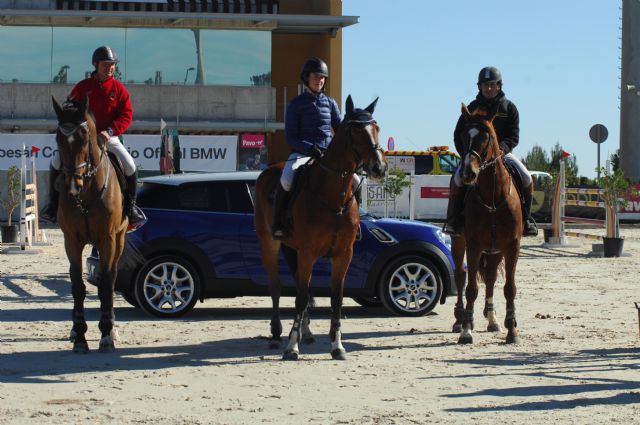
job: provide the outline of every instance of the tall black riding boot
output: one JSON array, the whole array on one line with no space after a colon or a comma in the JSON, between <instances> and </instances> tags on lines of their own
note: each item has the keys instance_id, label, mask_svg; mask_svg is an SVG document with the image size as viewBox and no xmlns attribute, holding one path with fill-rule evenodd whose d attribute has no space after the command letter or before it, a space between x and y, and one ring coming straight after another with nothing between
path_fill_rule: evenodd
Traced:
<instances>
[{"instance_id":1,"label":"tall black riding boot","mask_svg":"<svg viewBox=\"0 0 640 425\"><path fill-rule=\"evenodd\" d=\"M461 235L464 224L464 217L463 212L466 189L465 187L457 187L452 177L450 189L449 201L447 211L447 217L445 225L443 229L444 232L451 235Z\"/></svg>"},{"instance_id":2,"label":"tall black riding boot","mask_svg":"<svg viewBox=\"0 0 640 425\"><path fill-rule=\"evenodd\" d=\"M146 218L142 212L136 207L137 185L137 173L135 172L130 176L126 176L126 182L127 186L125 196L124 214L128 217L130 227L136 228L142 225L146 220Z\"/></svg>"},{"instance_id":3,"label":"tall black riding boot","mask_svg":"<svg viewBox=\"0 0 640 425\"><path fill-rule=\"evenodd\" d=\"M44 207L40 213L40 218L47 222L54 223L57 218L57 214L59 199L59 193L56 187L56 182L61 171L55 169L52 165L51 167L50 165L48 202L46 206Z\"/></svg>"},{"instance_id":4,"label":"tall black riding boot","mask_svg":"<svg viewBox=\"0 0 640 425\"><path fill-rule=\"evenodd\" d=\"M275 196L274 205L274 211L272 229L272 238L275 240L281 240L286 237L284 225L285 218L284 216L285 212L285 208L288 198L289 193L282 187L279 183Z\"/></svg>"},{"instance_id":5,"label":"tall black riding boot","mask_svg":"<svg viewBox=\"0 0 640 425\"><path fill-rule=\"evenodd\" d=\"M522 207L524 231L523 236L537 236L539 231L535 222L531 216L531 211L533 196L533 183L529 187L524 189L523 192L524 203Z\"/></svg>"}]
</instances>

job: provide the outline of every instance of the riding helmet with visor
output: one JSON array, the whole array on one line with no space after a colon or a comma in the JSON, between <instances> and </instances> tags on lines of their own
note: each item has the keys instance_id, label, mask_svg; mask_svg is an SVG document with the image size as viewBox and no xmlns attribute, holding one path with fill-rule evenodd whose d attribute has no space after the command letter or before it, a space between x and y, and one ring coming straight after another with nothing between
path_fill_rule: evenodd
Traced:
<instances>
[{"instance_id":1,"label":"riding helmet with visor","mask_svg":"<svg viewBox=\"0 0 640 425\"><path fill-rule=\"evenodd\" d=\"M482 83L489 82L496 82L500 87L502 84L502 78L501 73L496 67L488 66L490 67L485 67L480 70L478 77L478 88Z\"/></svg>"},{"instance_id":2,"label":"riding helmet with visor","mask_svg":"<svg viewBox=\"0 0 640 425\"><path fill-rule=\"evenodd\" d=\"M105 45L97 48L94 52L92 56L92 62L94 65L102 61L107 62L113 63L117 63L118 59L115 51L109 46Z\"/></svg>"},{"instance_id":3,"label":"riding helmet with visor","mask_svg":"<svg viewBox=\"0 0 640 425\"><path fill-rule=\"evenodd\" d=\"M311 72L316 73L321 75L327 79L329 75L328 68L327 64L322 60L316 57L314 57L309 59L304 63L300 74L302 82L306 85L308 84L308 77Z\"/></svg>"}]
</instances>

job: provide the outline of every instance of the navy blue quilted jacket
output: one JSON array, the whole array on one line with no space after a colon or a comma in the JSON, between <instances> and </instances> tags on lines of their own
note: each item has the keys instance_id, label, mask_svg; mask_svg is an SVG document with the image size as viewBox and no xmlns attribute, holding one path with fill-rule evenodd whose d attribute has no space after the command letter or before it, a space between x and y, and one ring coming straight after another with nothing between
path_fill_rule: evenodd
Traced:
<instances>
[{"instance_id":1,"label":"navy blue quilted jacket","mask_svg":"<svg viewBox=\"0 0 640 425\"><path fill-rule=\"evenodd\" d=\"M323 150L327 148L332 138L332 128L336 130L342 120L339 108L335 100L323 93L316 95L306 91L293 99L287 107L285 122L286 141L294 152L306 155L310 146L317 145Z\"/></svg>"}]
</instances>

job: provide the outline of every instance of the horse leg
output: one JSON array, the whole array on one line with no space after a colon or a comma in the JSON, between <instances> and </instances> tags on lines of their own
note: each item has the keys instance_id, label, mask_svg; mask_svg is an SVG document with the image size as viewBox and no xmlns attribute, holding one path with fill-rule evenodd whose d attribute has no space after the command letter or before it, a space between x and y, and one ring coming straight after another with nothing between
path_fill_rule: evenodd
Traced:
<instances>
[{"instance_id":1,"label":"horse leg","mask_svg":"<svg viewBox=\"0 0 640 425\"><path fill-rule=\"evenodd\" d=\"M483 312L484 317L488 320L487 328L487 332L501 332L502 330L497 320L493 302L495 283L497 277L498 267L502 259L502 255L495 254L486 256L487 260L485 265L481 267L481 274L485 283L486 296L485 297L485 306Z\"/></svg>"},{"instance_id":2,"label":"horse leg","mask_svg":"<svg viewBox=\"0 0 640 425\"><path fill-rule=\"evenodd\" d=\"M309 345L315 343L315 338L310 328L310 315L309 311L313 303L310 297L310 304L305 311L302 319L301 328L301 334L302 332L301 340L303 343Z\"/></svg>"},{"instance_id":3,"label":"horse leg","mask_svg":"<svg viewBox=\"0 0 640 425\"><path fill-rule=\"evenodd\" d=\"M268 288L272 301L272 315L270 323L270 328L269 349L279 349L281 346L281 335L283 330L280 316L279 303L281 295L281 287L278 266L278 254L280 243L272 241L269 233L269 240L265 241L261 241L262 262L268 275Z\"/></svg>"},{"instance_id":4,"label":"horse leg","mask_svg":"<svg viewBox=\"0 0 640 425\"><path fill-rule=\"evenodd\" d=\"M462 330L462 325L464 318L464 306L463 299L466 274L464 268L465 242L464 237L456 235L452 236L451 249L454 262L455 272L455 280L457 291L457 301L454 310L455 322L452 329L452 333L460 333Z\"/></svg>"},{"instance_id":5,"label":"horse leg","mask_svg":"<svg viewBox=\"0 0 640 425\"><path fill-rule=\"evenodd\" d=\"M72 294L74 302L72 313L72 319L73 325L70 334L70 340L73 344L73 352L77 353L86 354L89 350L85 335L87 330L87 325L84 313L84 302L86 295L86 287L82 277L82 266L81 261L83 246L72 246L72 242L67 242L67 238L65 238L65 248L70 264L69 273L72 286Z\"/></svg>"},{"instance_id":6,"label":"horse leg","mask_svg":"<svg viewBox=\"0 0 640 425\"><path fill-rule=\"evenodd\" d=\"M467 251L468 269L468 283L465 294L467 303L465 308L462 329L458 341L459 344L469 344L473 343L473 336L471 331L474 329L473 317L474 311L474 304L478 294L478 290L477 275L479 259L480 255L478 255L471 257Z\"/></svg>"},{"instance_id":7,"label":"horse leg","mask_svg":"<svg viewBox=\"0 0 640 425\"><path fill-rule=\"evenodd\" d=\"M100 302L100 313L99 328L101 332L101 338L99 344L99 352L111 352L115 350L115 339L117 339L114 326L115 321L114 302L114 292L118 261L122 253L124 237L124 232L110 238L108 237L99 245L98 249L100 253L101 267L103 271L103 275L98 286L98 295Z\"/></svg>"},{"instance_id":8,"label":"horse leg","mask_svg":"<svg viewBox=\"0 0 640 425\"><path fill-rule=\"evenodd\" d=\"M516 294L515 273L519 250L517 246L516 249L506 255L505 256L505 273L506 281L504 289L504 293L506 300L506 312L504 324L508 332L506 339L506 343L520 343L519 331L517 329L517 324L515 312L515 300Z\"/></svg>"},{"instance_id":9,"label":"horse leg","mask_svg":"<svg viewBox=\"0 0 640 425\"><path fill-rule=\"evenodd\" d=\"M345 277L352 258L353 252L351 247L345 255L335 256L332 259L331 294L331 301L332 313L330 331L329 335L331 342L331 355L334 360L346 360L346 351L341 342L341 320L343 300L343 293Z\"/></svg>"},{"instance_id":10,"label":"horse leg","mask_svg":"<svg viewBox=\"0 0 640 425\"><path fill-rule=\"evenodd\" d=\"M296 313L292 327L289 336L289 342L283 353L283 360L298 360L299 356L299 344L301 340L302 332L302 322L308 306L309 300L309 284L313 265L313 261L306 258L298 252L298 269L296 275L296 302L295 300Z\"/></svg>"}]
</instances>

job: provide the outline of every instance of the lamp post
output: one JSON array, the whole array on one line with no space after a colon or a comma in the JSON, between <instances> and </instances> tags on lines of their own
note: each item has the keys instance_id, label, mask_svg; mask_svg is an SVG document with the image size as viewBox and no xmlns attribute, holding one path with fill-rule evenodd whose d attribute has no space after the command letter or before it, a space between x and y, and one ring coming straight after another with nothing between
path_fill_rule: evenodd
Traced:
<instances>
[{"instance_id":1,"label":"lamp post","mask_svg":"<svg viewBox=\"0 0 640 425\"><path fill-rule=\"evenodd\" d=\"M190 71L194 71L196 69L193 67L189 67L186 71L185 77L183 85L187 85L186 84L188 78L188 75Z\"/></svg>"}]
</instances>

